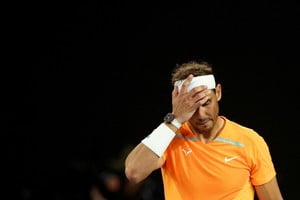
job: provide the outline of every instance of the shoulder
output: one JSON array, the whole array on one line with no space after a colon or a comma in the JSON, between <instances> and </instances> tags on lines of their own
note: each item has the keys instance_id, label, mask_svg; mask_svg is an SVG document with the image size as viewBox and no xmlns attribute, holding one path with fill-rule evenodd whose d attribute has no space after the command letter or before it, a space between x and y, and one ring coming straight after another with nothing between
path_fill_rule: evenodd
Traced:
<instances>
[{"instance_id":1,"label":"shoulder","mask_svg":"<svg viewBox=\"0 0 300 200\"><path fill-rule=\"evenodd\" d=\"M260 143L264 143L264 139L258 132L251 128L234 121L231 120L225 117L221 117L224 118L225 122L224 132L232 137L236 138L240 140L244 140L244 142L249 143L255 144L256 142Z\"/></svg>"},{"instance_id":2,"label":"shoulder","mask_svg":"<svg viewBox=\"0 0 300 200\"><path fill-rule=\"evenodd\" d=\"M259 135L255 130L247 126L241 124L237 122L231 120L223 116L221 116L225 121L225 127L227 128L234 129L234 130L239 132L250 133L255 135Z\"/></svg>"}]
</instances>

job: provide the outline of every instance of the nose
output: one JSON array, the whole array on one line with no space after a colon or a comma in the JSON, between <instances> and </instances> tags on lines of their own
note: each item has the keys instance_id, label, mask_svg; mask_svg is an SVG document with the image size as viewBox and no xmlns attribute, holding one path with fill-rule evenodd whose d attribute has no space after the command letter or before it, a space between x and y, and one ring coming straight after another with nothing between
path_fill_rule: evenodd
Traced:
<instances>
[{"instance_id":1,"label":"nose","mask_svg":"<svg viewBox=\"0 0 300 200\"><path fill-rule=\"evenodd\" d=\"M205 112L203 107L200 106L196 111L195 110L194 116L201 119L202 118L205 116Z\"/></svg>"}]
</instances>

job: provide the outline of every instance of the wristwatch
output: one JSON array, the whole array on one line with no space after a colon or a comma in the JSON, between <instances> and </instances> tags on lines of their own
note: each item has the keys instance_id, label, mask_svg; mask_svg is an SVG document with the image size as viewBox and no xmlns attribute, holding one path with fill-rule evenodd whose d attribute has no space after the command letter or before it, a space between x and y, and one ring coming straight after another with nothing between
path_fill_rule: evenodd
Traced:
<instances>
[{"instance_id":1,"label":"wristwatch","mask_svg":"<svg viewBox=\"0 0 300 200\"><path fill-rule=\"evenodd\" d=\"M179 129L180 128L182 124L177 120L174 114L170 113L168 113L164 118L164 120L166 123L174 125L175 127Z\"/></svg>"}]
</instances>

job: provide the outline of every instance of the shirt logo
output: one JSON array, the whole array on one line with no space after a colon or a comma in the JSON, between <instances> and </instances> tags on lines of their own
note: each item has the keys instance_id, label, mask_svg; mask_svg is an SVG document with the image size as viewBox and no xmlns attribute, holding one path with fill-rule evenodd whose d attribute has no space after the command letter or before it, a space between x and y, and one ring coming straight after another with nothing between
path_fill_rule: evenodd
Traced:
<instances>
[{"instance_id":1,"label":"shirt logo","mask_svg":"<svg viewBox=\"0 0 300 200\"><path fill-rule=\"evenodd\" d=\"M190 153L193 151L189 149L185 149L183 148L182 150L185 154L186 156L190 154Z\"/></svg>"},{"instance_id":2,"label":"shirt logo","mask_svg":"<svg viewBox=\"0 0 300 200\"><path fill-rule=\"evenodd\" d=\"M226 157L224 158L224 162L226 162L226 163L238 158L238 156L233 156L235 157Z\"/></svg>"}]
</instances>

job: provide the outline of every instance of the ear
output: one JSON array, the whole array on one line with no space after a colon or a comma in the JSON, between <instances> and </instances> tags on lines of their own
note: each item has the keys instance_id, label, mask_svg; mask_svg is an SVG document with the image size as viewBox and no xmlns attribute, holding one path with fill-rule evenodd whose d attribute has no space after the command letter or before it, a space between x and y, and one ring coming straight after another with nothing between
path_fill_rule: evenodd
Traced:
<instances>
[{"instance_id":1,"label":"ear","mask_svg":"<svg viewBox=\"0 0 300 200\"><path fill-rule=\"evenodd\" d=\"M217 102L218 101L220 101L222 97L222 89L221 84L217 84L216 88L215 92L216 91Z\"/></svg>"}]
</instances>

